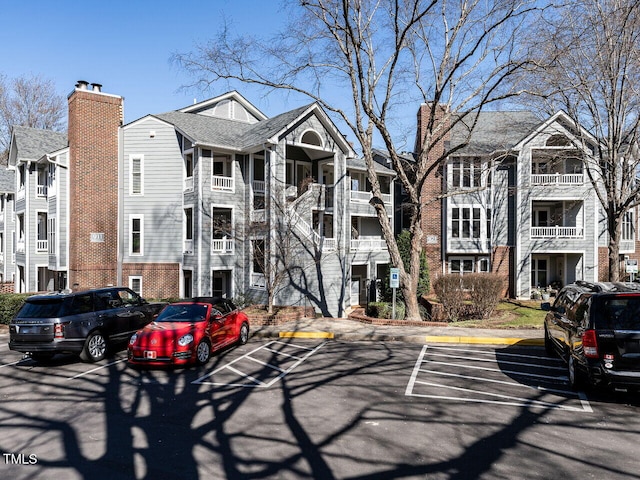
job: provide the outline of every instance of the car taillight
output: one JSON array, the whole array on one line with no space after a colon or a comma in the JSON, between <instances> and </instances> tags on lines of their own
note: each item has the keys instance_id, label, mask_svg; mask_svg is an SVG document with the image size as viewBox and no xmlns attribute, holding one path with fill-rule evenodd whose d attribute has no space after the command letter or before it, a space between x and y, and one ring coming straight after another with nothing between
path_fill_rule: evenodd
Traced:
<instances>
[{"instance_id":1,"label":"car taillight","mask_svg":"<svg viewBox=\"0 0 640 480\"><path fill-rule=\"evenodd\" d=\"M585 331L582 336L582 343L584 355L589 358L597 358L599 357L597 341L596 334L595 330L590 329Z\"/></svg>"},{"instance_id":2,"label":"car taillight","mask_svg":"<svg viewBox=\"0 0 640 480\"><path fill-rule=\"evenodd\" d=\"M64 334L63 325L61 324L55 324L54 331L54 338L59 339L60 339L64 338Z\"/></svg>"}]
</instances>

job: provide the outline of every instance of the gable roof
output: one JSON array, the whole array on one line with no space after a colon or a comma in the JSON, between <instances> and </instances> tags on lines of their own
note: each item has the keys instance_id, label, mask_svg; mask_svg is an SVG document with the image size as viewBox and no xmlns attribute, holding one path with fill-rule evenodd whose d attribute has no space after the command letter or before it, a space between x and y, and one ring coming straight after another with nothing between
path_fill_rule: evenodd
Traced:
<instances>
[{"instance_id":1,"label":"gable roof","mask_svg":"<svg viewBox=\"0 0 640 480\"><path fill-rule=\"evenodd\" d=\"M226 100L235 100L250 112L255 117L259 120L264 120L269 118L259 110L251 103L243 97L240 93L234 90L218 96L183 108L178 110L179 112L188 113L197 113L211 106Z\"/></svg>"},{"instance_id":2,"label":"gable roof","mask_svg":"<svg viewBox=\"0 0 640 480\"><path fill-rule=\"evenodd\" d=\"M15 150L16 160L27 161L36 161L45 155L68 147L68 141L66 133L59 132L22 126L14 126L12 133L12 150Z\"/></svg>"},{"instance_id":3,"label":"gable roof","mask_svg":"<svg viewBox=\"0 0 640 480\"><path fill-rule=\"evenodd\" d=\"M451 130L451 149L466 142L467 145L456 151L456 155L486 155L498 151L511 150L540 125L541 121L534 113L526 111L486 111L469 115L456 121ZM477 124L472 125L477 118Z\"/></svg>"},{"instance_id":4,"label":"gable roof","mask_svg":"<svg viewBox=\"0 0 640 480\"><path fill-rule=\"evenodd\" d=\"M15 192L15 170L10 170L6 168L0 168L0 193L11 193Z\"/></svg>"}]
</instances>

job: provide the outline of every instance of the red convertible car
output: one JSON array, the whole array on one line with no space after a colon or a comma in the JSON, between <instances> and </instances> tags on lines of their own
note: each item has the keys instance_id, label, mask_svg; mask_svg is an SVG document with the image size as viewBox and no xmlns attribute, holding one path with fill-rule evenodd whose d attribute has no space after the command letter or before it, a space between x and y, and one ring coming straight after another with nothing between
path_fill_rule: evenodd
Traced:
<instances>
[{"instance_id":1,"label":"red convertible car","mask_svg":"<svg viewBox=\"0 0 640 480\"><path fill-rule=\"evenodd\" d=\"M128 347L128 360L131 365L146 365L151 366L170 365L203 364L207 363L212 353L234 343L245 344L249 336L249 320L246 314L238 309L230 300L219 298L210 298L196 298L169 304L162 310L154 321L132 335Z\"/></svg>"}]
</instances>

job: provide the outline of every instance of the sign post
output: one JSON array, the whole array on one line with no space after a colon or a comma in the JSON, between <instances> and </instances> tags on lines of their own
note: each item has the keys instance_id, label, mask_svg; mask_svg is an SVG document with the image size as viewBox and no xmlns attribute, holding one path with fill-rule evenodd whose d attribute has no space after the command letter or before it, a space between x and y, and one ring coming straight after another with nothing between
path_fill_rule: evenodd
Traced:
<instances>
[{"instance_id":1,"label":"sign post","mask_svg":"<svg viewBox=\"0 0 640 480\"><path fill-rule=\"evenodd\" d=\"M396 289L399 288L399 268L390 268L390 286L392 289L392 319L395 320L396 318Z\"/></svg>"}]
</instances>

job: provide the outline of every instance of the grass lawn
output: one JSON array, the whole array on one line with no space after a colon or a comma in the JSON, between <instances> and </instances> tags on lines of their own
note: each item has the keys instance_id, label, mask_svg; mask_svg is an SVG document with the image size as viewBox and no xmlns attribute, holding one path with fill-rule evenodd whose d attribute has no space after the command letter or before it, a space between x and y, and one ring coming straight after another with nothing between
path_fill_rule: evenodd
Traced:
<instances>
[{"instance_id":1,"label":"grass lawn","mask_svg":"<svg viewBox=\"0 0 640 480\"><path fill-rule=\"evenodd\" d=\"M451 323L450 326L485 328L509 328L542 329L544 318L547 312L540 309L540 300L534 301L506 300L500 302L497 307L496 311L492 314L491 318L475 320L467 320Z\"/></svg>"}]
</instances>

